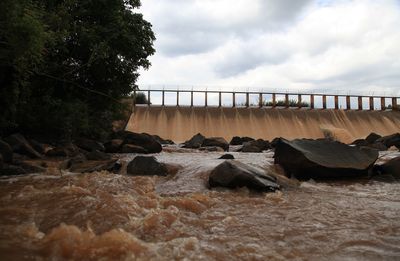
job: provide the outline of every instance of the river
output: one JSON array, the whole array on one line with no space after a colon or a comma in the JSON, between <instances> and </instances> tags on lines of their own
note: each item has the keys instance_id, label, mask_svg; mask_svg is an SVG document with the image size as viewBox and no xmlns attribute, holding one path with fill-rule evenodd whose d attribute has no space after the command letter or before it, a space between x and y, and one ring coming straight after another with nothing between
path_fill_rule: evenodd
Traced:
<instances>
[{"instance_id":1,"label":"river","mask_svg":"<svg viewBox=\"0 0 400 261\"><path fill-rule=\"evenodd\" d=\"M176 174L168 177L134 177L103 172L87 174L51 171L45 173L14 177L4 177L0 179L0 260L211 260L400 260L400 183L381 179L318 183L311 180L275 193L256 193L243 188L235 190L217 189L209 190L206 184L208 172L222 160L216 159L223 153L215 152L182 152L172 150L155 155L162 162L178 164L183 166ZM261 153L231 153L240 161L264 169L273 168L273 152ZM380 159L381 162L400 154L385 152ZM128 161L136 155L120 155L122 161Z\"/></svg>"}]
</instances>

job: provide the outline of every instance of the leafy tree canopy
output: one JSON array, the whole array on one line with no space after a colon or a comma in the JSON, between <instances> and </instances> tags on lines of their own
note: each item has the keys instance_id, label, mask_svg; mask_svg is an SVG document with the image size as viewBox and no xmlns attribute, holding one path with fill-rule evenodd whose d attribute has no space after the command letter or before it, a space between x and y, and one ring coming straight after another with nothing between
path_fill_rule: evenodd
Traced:
<instances>
[{"instance_id":1,"label":"leafy tree canopy","mask_svg":"<svg viewBox=\"0 0 400 261\"><path fill-rule=\"evenodd\" d=\"M0 4L0 75L2 112L0 123L3 134L16 129L32 133L48 133L68 138L81 135L102 137L111 129L111 122L124 110L119 98L129 95L134 90L140 67L147 69L150 65L148 57L154 53L153 43L155 37L151 29L151 24L134 10L141 6L139 0L3 0Z\"/></svg>"}]
</instances>

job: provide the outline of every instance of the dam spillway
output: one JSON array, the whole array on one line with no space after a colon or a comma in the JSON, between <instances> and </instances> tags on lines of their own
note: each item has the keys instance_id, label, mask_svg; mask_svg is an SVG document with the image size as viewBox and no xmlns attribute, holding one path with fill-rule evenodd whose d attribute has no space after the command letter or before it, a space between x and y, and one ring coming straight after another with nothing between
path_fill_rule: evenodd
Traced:
<instances>
[{"instance_id":1,"label":"dam spillway","mask_svg":"<svg viewBox=\"0 0 400 261\"><path fill-rule=\"evenodd\" d=\"M370 110L315 109L279 108L229 107L193 107L171 106L155 106L137 105L134 110L126 127L127 130L140 133L144 132L158 135L166 139L170 139L176 142L182 142L189 139L196 133L201 133L207 137L214 136L223 137L228 141L234 136L246 136L270 140L276 137L283 137L288 139L301 138L321 138L328 133L340 140L347 143L359 138L365 138L369 133L374 132L384 136L400 131L400 112L393 110L380 111Z\"/></svg>"}]
</instances>

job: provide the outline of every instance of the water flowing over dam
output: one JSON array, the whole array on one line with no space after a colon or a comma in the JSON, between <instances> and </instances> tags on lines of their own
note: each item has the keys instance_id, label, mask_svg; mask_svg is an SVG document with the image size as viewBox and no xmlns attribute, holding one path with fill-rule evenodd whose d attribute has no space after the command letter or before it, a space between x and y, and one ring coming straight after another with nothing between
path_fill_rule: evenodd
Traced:
<instances>
[{"instance_id":1,"label":"water flowing over dam","mask_svg":"<svg viewBox=\"0 0 400 261\"><path fill-rule=\"evenodd\" d=\"M289 108L277 109L244 107L240 108L216 107L188 107L146 106L136 106L125 129L135 132L144 132L158 135L176 142L182 142L189 139L195 134L199 132L206 136L216 136L223 137L228 141L234 136L246 136L270 140L276 137L282 137L290 139L299 138L323 138L325 133L329 133L344 142L349 143L356 139L366 137L369 133L375 132L385 136L400 131L400 111L345 110L325 109L297 109Z\"/></svg>"}]
</instances>

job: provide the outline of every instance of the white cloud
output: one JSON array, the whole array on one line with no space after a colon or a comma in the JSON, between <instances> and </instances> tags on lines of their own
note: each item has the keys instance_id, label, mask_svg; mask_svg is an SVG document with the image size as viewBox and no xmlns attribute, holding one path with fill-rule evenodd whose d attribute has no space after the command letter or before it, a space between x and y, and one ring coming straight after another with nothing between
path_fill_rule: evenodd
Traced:
<instances>
[{"instance_id":1,"label":"white cloud","mask_svg":"<svg viewBox=\"0 0 400 261\"><path fill-rule=\"evenodd\" d=\"M389 0L375 1L371 0L337 1L296 1L297 5L293 5L293 1L268 1L254 0L250 6L249 1L205 0L200 1L176 0L172 1L148 0L143 2L143 14L152 23L157 36L156 47L157 53L151 60L153 65L149 70L142 73L139 84L165 84L222 86L226 89L241 88L260 89L323 89L329 91L339 90L343 92L364 93L373 92L400 95L400 62L398 58L400 51L400 6L397 0Z\"/></svg>"}]
</instances>

